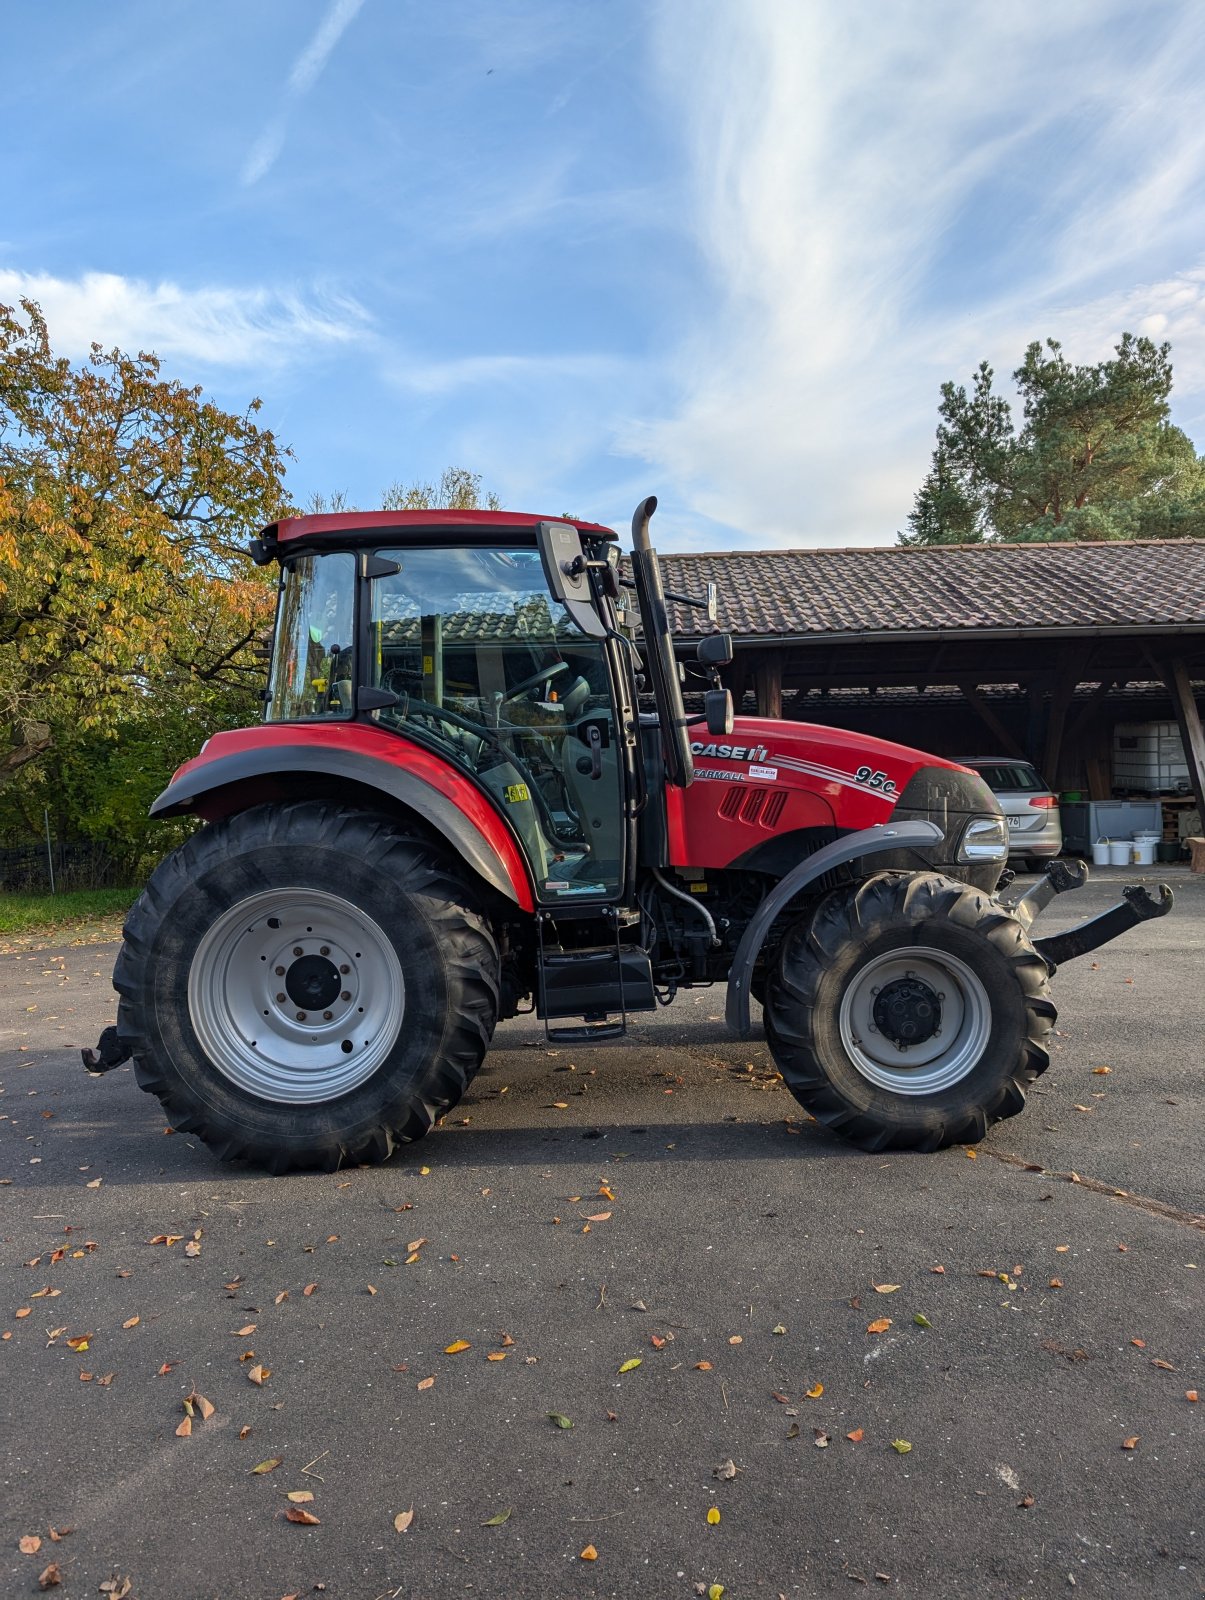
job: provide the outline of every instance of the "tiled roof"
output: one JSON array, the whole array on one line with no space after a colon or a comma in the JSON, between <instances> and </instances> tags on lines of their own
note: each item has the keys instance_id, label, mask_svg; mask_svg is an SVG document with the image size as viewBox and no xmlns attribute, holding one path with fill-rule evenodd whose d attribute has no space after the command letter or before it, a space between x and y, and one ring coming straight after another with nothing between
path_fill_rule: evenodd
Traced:
<instances>
[{"instance_id":1,"label":"tiled roof","mask_svg":"<svg viewBox=\"0 0 1205 1600\"><path fill-rule=\"evenodd\" d=\"M719 626L739 638L864 634L924 634L990 630L1064 631L1181 626L1205 630L1205 540L1184 540L785 550L702 554L662 554L660 560L666 590L701 595L708 580L719 589ZM674 633L688 637L714 631L702 612L671 603Z\"/></svg>"}]
</instances>

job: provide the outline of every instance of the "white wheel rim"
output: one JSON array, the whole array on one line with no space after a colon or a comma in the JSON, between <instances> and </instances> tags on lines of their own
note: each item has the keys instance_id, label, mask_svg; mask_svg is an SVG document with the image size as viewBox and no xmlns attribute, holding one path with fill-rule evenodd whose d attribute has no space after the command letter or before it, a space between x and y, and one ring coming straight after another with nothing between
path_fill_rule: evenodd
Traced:
<instances>
[{"instance_id":1,"label":"white wheel rim","mask_svg":"<svg viewBox=\"0 0 1205 1600\"><path fill-rule=\"evenodd\" d=\"M209 1060L231 1083L262 1100L283 1104L314 1104L333 1100L361 1086L382 1064L397 1039L405 1007L405 983L395 950L380 926L357 907L335 895L306 888L288 888L251 895L220 916L200 942L188 973L188 1004L193 1027Z\"/></svg>"},{"instance_id":2,"label":"white wheel rim","mask_svg":"<svg viewBox=\"0 0 1205 1600\"><path fill-rule=\"evenodd\" d=\"M966 963L945 950L919 945L895 950L872 959L856 973L842 997L839 1016L840 1035L845 1051L862 1076L876 1086L898 1094L920 1096L945 1090L964 1079L980 1061L991 1035L991 1004L984 984ZM928 988L940 1017L937 1029L925 1039L905 1045L888 1036L875 1022L875 1004L888 985L904 982Z\"/></svg>"}]
</instances>

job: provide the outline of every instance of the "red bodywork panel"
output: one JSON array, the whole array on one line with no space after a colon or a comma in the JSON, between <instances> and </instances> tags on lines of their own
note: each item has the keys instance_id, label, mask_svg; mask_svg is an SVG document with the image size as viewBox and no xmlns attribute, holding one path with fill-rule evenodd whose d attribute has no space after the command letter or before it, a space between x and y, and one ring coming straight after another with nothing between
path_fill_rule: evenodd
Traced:
<instances>
[{"instance_id":1,"label":"red bodywork panel","mask_svg":"<svg viewBox=\"0 0 1205 1600\"><path fill-rule=\"evenodd\" d=\"M688 789L666 787L670 863L674 866L722 868L760 844L794 830L821 827L850 831L888 822L901 791L920 767L957 767L930 755L869 736L831 727L750 717L735 718L732 735L717 738L703 730L693 739L694 781Z\"/></svg>"},{"instance_id":2,"label":"red bodywork panel","mask_svg":"<svg viewBox=\"0 0 1205 1600\"><path fill-rule=\"evenodd\" d=\"M447 762L392 731L381 730L367 724L341 721L337 724L299 723L266 724L212 735L196 758L184 764L173 776L172 785L196 776L199 788L206 784L205 768L225 758L250 752L299 747L336 754L351 752L388 766L399 767L428 785L457 808L496 855L512 887L514 900L525 911L535 911L535 901L529 869L513 834L480 790ZM238 800L234 806L222 788L210 795L200 794L191 808L209 822L247 804L251 792L251 803L288 797L289 773L268 773L238 785ZM215 776L208 781L221 784L223 780Z\"/></svg>"}]
</instances>

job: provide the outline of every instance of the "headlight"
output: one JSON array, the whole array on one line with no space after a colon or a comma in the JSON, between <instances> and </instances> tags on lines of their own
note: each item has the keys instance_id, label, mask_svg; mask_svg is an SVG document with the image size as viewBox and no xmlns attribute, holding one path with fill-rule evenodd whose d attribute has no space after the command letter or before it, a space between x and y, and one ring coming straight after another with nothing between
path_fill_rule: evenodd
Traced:
<instances>
[{"instance_id":1,"label":"headlight","mask_svg":"<svg viewBox=\"0 0 1205 1600\"><path fill-rule=\"evenodd\" d=\"M1007 861L1009 842L1006 824L1001 816L974 817L966 827L957 852L957 859L964 862Z\"/></svg>"}]
</instances>

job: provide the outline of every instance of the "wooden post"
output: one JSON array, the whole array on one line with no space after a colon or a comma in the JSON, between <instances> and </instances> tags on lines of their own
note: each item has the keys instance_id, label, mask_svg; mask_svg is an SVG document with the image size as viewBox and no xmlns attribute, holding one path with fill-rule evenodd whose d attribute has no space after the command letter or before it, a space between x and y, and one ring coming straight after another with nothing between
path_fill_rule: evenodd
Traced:
<instances>
[{"instance_id":1,"label":"wooden post","mask_svg":"<svg viewBox=\"0 0 1205 1600\"><path fill-rule=\"evenodd\" d=\"M758 716L775 719L782 719L782 661L780 655L759 657L755 670Z\"/></svg>"},{"instance_id":2,"label":"wooden post","mask_svg":"<svg viewBox=\"0 0 1205 1600\"><path fill-rule=\"evenodd\" d=\"M1191 782L1198 809L1205 825L1205 737L1186 662L1181 658L1163 664L1161 670L1171 697L1182 739Z\"/></svg>"},{"instance_id":3,"label":"wooden post","mask_svg":"<svg viewBox=\"0 0 1205 1600\"><path fill-rule=\"evenodd\" d=\"M1083 657L1081 652L1070 650L1061 667L1053 689L1046 731L1043 761L1040 770L1046 782L1057 793L1060 786L1060 762L1066 719L1077 685L1080 680Z\"/></svg>"}]
</instances>

